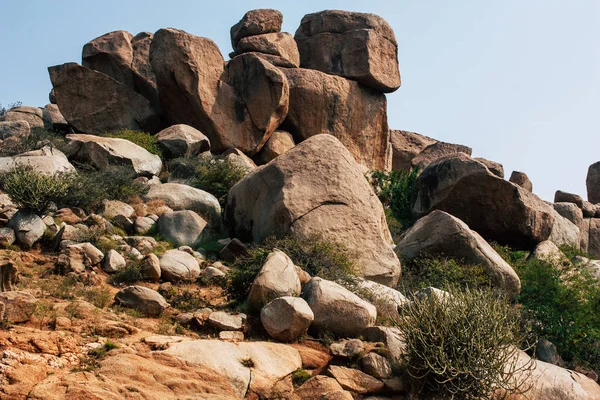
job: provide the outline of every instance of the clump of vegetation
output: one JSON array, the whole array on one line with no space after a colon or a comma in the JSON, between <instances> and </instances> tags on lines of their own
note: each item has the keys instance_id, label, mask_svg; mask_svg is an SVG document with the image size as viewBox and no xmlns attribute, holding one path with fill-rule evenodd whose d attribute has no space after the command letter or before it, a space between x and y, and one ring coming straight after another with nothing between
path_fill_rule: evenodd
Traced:
<instances>
[{"instance_id":1,"label":"clump of vegetation","mask_svg":"<svg viewBox=\"0 0 600 400\"><path fill-rule=\"evenodd\" d=\"M299 368L292 374L292 380L294 385L299 386L301 385L309 379L312 377L311 373L305 369Z\"/></svg>"},{"instance_id":2,"label":"clump of vegetation","mask_svg":"<svg viewBox=\"0 0 600 400\"><path fill-rule=\"evenodd\" d=\"M0 156L5 157L13 156L27 152L40 149L45 146L53 147L63 152L67 146L67 142L64 135L54 131L39 127L33 127L31 131L30 135L21 137L17 140L4 142L0 148Z\"/></svg>"},{"instance_id":3,"label":"clump of vegetation","mask_svg":"<svg viewBox=\"0 0 600 400\"><path fill-rule=\"evenodd\" d=\"M525 252L513 251L506 247L494 246L500 255L513 266L520 278L522 287L520 295L517 300L522 304L523 324L531 328L528 339L533 342L539 338L544 338L556 345L559 353L569 368L582 367L600 372L600 306L600 284L584 269L568 263L551 263L535 259L528 259ZM563 253L574 262L577 255L585 255L576 249L562 247Z\"/></svg>"},{"instance_id":4,"label":"clump of vegetation","mask_svg":"<svg viewBox=\"0 0 600 400\"><path fill-rule=\"evenodd\" d=\"M259 245L254 245L249 248L247 255L236 260L226 282L226 290L230 298L240 301L246 297L253 281L263 265L267 257L276 248L286 253L295 264L313 276L317 276L342 283L350 280L354 269L349 252L342 245L326 241L320 237L314 235L307 237L299 237L269 238Z\"/></svg>"},{"instance_id":5,"label":"clump of vegetation","mask_svg":"<svg viewBox=\"0 0 600 400\"><path fill-rule=\"evenodd\" d=\"M69 179L62 175L50 175L41 173L34 170L31 166L25 165L18 165L10 171L0 176L0 185L3 191L8 194L13 201L21 208L41 215L46 212L50 204L59 202L67 196L69 192Z\"/></svg>"},{"instance_id":6,"label":"clump of vegetation","mask_svg":"<svg viewBox=\"0 0 600 400\"><path fill-rule=\"evenodd\" d=\"M373 172L371 176L371 182L378 196L385 208L390 210L390 214L386 215L392 232L397 234L403 230L408 229L414 222L412 211L416 198L415 185L419 172L416 168L409 172L401 171L394 171L390 172L378 171Z\"/></svg>"},{"instance_id":7,"label":"clump of vegetation","mask_svg":"<svg viewBox=\"0 0 600 400\"><path fill-rule=\"evenodd\" d=\"M144 278L142 273L141 266L139 262L129 262L125 267L109 277L109 283L116 286L123 285L130 285L143 280Z\"/></svg>"},{"instance_id":8,"label":"clump of vegetation","mask_svg":"<svg viewBox=\"0 0 600 400\"><path fill-rule=\"evenodd\" d=\"M106 133L105 136L111 138L118 138L127 140L143 148L152 154L161 155L161 149L157 140L154 136L146 132L128 129L124 129L116 132Z\"/></svg>"},{"instance_id":9,"label":"clump of vegetation","mask_svg":"<svg viewBox=\"0 0 600 400\"><path fill-rule=\"evenodd\" d=\"M428 287L435 287L443 290L447 290L468 288L472 289L489 287L491 282L482 266L467 264L452 258L441 256L434 257L425 257L419 258L409 261L402 261L403 273L400 291L405 294L409 294Z\"/></svg>"},{"instance_id":10,"label":"clump of vegetation","mask_svg":"<svg viewBox=\"0 0 600 400\"><path fill-rule=\"evenodd\" d=\"M164 296L167 301L172 307L185 312L189 311L193 311L210 306L202 297L199 292L199 290L179 290L174 286L170 292L164 293Z\"/></svg>"},{"instance_id":11,"label":"clump of vegetation","mask_svg":"<svg viewBox=\"0 0 600 400\"><path fill-rule=\"evenodd\" d=\"M516 366L516 357L524 338L520 332L520 317L516 309L497 293L487 290L474 290L454 291L451 296L443 298L435 296L417 300L402 311L401 319L396 324L402 333L406 344L404 367L411 378L413 390L420 393L438 393L444 398L477 399L491 399L497 390L504 390L508 395L521 393L526 390L525 384L531 364ZM505 371L506 365L511 365L510 371Z\"/></svg>"},{"instance_id":12,"label":"clump of vegetation","mask_svg":"<svg viewBox=\"0 0 600 400\"><path fill-rule=\"evenodd\" d=\"M171 172L171 176L176 179L181 179L191 186L203 190L212 194L218 199L223 208L226 204L226 200L229 190L240 180L245 176L244 170L238 166L225 159L215 159L211 157L199 156L195 158L179 158L172 160L169 164L169 168Z\"/></svg>"},{"instance_id":13,"label":"clump of vegetation","mask_svg":"<svg viewBox=\"0 0 600 400\"><path fill-rule=\"evenodd\" d=\"M119 348L117 344L109 340L107 340L102 346L91 350L88 352L88 356L90 356L97 359L103 358L108 352L117 348Z\"/></svg>"}]
</instances>

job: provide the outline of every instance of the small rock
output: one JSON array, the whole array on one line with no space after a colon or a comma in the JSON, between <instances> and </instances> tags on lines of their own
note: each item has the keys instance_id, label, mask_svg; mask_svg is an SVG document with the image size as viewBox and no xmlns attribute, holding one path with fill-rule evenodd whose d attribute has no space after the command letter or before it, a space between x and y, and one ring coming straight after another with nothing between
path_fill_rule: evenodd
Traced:
<instances>
[{"instance_id":1,"label":"small rock","mask_svg":"<svg viewBox=\"0 0 600 400\"><path fill-rule=\"evenodd\" d=\"M206 136L196 129L190 126L183 124L178 124L169 127L159 132L155 136L161 147L163 147L168 157L172 158L196 156L201 153L206 151L210 151L210 141Z\"/></svg>"},{"instance_id":2,"label":"small rock","mask_svg":"<svg viewBox=\"0 0 600 400\"><path fill-rule=\"evenodd\" d=\"M362 394L379 393L385 386L383 382L359 370L338 366L331 365L328 370L331 375L335 378L342 387L342 388L356 393Z\"/></svg>"},{"instance_id":3,"label":"small rock","mask_svg":"<svg viewBox=\"0 0 600 400\"><path fill-rule=\"evenodd\" d=\"M160 257L160 266L162 279L173 282L184 280L194 280L200 275L200 268L198 263L194 257L187 253L179 250L169 250Z\"/></svg>"},{"instance_id":4,"label":"small rock","mask_svg":"<svg viewBox=\"0 0 600 400\"><path fill-rule=\"evenodd\" d=\"M6 248L10 246L15 242L16 238L15 232L12 228L4 227L5 228L0 228L0 247Z\"/></svg>"},{"instance_id":5,"label":"small rock","mask_svg":"<svg viewBox=\"0 0 600 400\"><path fill-rule=\"evenodd\" d=\"M554 203L566 202L575 204L578 208L582 209L583 207L583 200L581 196L574 194L557 190L555 193L554 199Z\"/></svg>"},{"instance_id":6,"label":"small rock","mask_svg":"<svg viewBox=\"0 0 600 400\"><path fill-rule=\"evenodd\" d=\"M330 349L331 353L335 356L350 358L356 357L362 353L365 349L364 344L361 340L357 339L350 339L337 342L330 345Z\"/></svg>"},{"instance_id":7,"label":"small rock","mask_svg":"<svg viewBox=\"0 0 600 400\"><path fill-rule=\"evenodd\" d=\"M103 270L108 273L113 273L117 272L122 269L126 266L126 261L121 254L119 254L116 250L112 249L104 256L104 261L102 265Z\"/></svg>"},{"instance_id":8,"label":"small rock","mask_svg":"<svg viewBox=\"0 0 600 400\"><path fill-rule=\"evenodd\" d=\"M525 189L530 192L532 192L532 184L527 175L523 172L517 171L513 171L510 177L509 181L524 188Z\"/></svg>"},{"instance_id":9,"label":"small rock","mask_svg":"<svg viewBox=\"0 0 600 400\"><path fill-rule=\"evenodd\" d=\"M210 280L214 278L227 276L226 275L226 274L217 268L213 267L208 267L203 270L201 274L202 276L205 280Z\"/></svg>"},{"instance_id":10,"label":"small rock","mask_svg":"<svg viewBox=\"0 0 600 400\"><path fill-rule=\"evenodd\" d=\"M117 216L123 216L127 218L131 218L135 214L135 210L128 204L121 201L115 200L103 200L103 209L100 214L105 218L109 220L113 219Z\"/></svg>"},{"instance_id":11,"label":"small rock","mask_svg":"<svg viewBox=\"0 0 600 400\"><path fill-rule=\"evenodd\" d=\"M163 213L158 220L158 230L161 236L175 246L193 246L197 245L202 241L207 222L194 211L186 210L182 210L169 213Z\"/></svg>"},{"instance_id":12,"label":"small rock","mask_svg":"<svg viewBox=\"0 0 600 400\"><path fill-rule=\"evenodd\" d=\"M240 342L244 340L244 336L243 332L237 331L223 331L219 332L219 339L221 340L235 342Z\"/></svg>"},{"instance_id":13,"label":"small rock","mask_svg":"<svg viewBox=\"0 0 600 400\"><path fill-rule=\"evenodd\" d=\"M288 342L298 339L301 335L305 334L308 328L314 319L314 314L304 299L295 297L280 297L268 303L261 311L260 315L261 321L265 329L270 336L279 341Z\"/></svg>"},{"instance_id":14,"label":"small rock","mask_svg":"<svg viewBox=\"0 0 600 400\"><path fill-rule=\"evenodd\" d=\"M220 331L239 331L243 329L246 319L246 315L241 313L237 314L232 314L222 311L217 311L210 314L208 318L208 323L211 327Z\"/></svg>"},{"instance_id":15,"label":"small rock","mask_svg":"<svg viewBox=\"0 0 600 400\"><path fill-rule=\"evenodd\" d=\"M160 279L161 275L161 270L159 257L152 253L143 258L140 264L141 272L144 279L152 282L156 282Z\"/></svg>"},{"instance_id":16,"label":"small rock","mask_svg":"<svg viewBox=\"0 0 600 400\"><path fill-rule=\"evenodd\" d=\"M37 215L20 209L11 219L8 226L13 229L15 232L17 240L25 247L31 247L42 238L46 229L46 226L42 219Z\"/></svg>"},{"instance_id":17,"label":"small rock","mask_svg":"<svg viewBox=\"0 0 600 400\"><path fill-rule=\"evenodd\" d=\"M248 297L248 301L251 308L258 310L271 301L282 296L298 296L301 291L301 284L292 261L286 254L278 250L276 250L269 254L263 266L254 280Z\"/></svg>"},{"instance_id":18,"label":"small rock","mask_svg":"<svg viewBox=\"0 0 600 400\"><path fill-rule=\"evenodd\" d=\"M134 309L141 312L148 317L159 317L168 306L168 304L164 298L157 292L148 288L140 286L129 286L119 291L115 296L115 301L123 306Z\"/></svg>"},{"instance_id":19,"label":"small rock","mask_svg":"<svg viewBox=\"0 0 600 400\"><path fill-rule=\"evenodd\" d=\"M536 358L542 361L550 363L555 365L562 366L565 364L558 352L556 346L545 338L540 338L537 343L535 351Z\"/></svg>"},{"instance_id":20,"label":"small rock","mask_svg":"<svg viewBox=\"0 0 600 400\"><path fill-rule=\"evenodd\" d=\"M156 225L156 221L152 218L148 217L137 217L134 223L134 232L139 235L145 235L152 231Z\"/></svg>"},{"instance_id":21,"label":"small rock","mask_svg":"<svg viewBox=\"0 0 600 400\"><path fill-rule=\"evenodd\" d=\"M376 353L370 353L361 359L362 365L362 370L366 373L378 379L389 379L392 375L392 368L389 360Z\"/></svg>"}]
</instances>

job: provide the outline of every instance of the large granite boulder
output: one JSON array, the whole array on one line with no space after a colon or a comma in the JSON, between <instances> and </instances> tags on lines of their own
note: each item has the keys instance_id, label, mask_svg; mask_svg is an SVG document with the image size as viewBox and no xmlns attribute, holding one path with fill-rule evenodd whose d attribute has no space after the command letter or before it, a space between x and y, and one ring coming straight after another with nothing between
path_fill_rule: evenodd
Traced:
<instances>
[{"instance_id":1,"label":"large granite boulder","mask_svg":"<svg viewBox=\"0 0 600 400\"><path fill-rule=\"evenodd\" d=\"M12 122L19 121L26 121L31 128L40 127L44 127L43 114L43 110L37 107L27 106L18 106L12 108L8 110L4 116L4 121Z\"/></svg>"},{"instance_id":2,"label":"large granite boulder","mask_svg":"<svg viewBox=\"0 0 600 400\"><path fill-rule=\"evenodd\" d=\"M125 84L119 82L100 72L89 69L74 63L68 63L47 68L53 85L57 104L64 117L76 131L92 134L101 134L126 129L146 131L156 133L159 128L159 117L147 99Z\"/></svg>"},{"instance_id":3,"label":"large granite boulder","mask_svg":"<svg viewBox=\"0 0 600 400\"><path fill-rule=\"evenodd\" d=\"M583 201L582 197L576 194L566 192L559 190L558 189L555 193L554 200L555 203L571 203L576 204L578 208L583 209L583 205L584 201Z\"/></svg>"},{"instance_id":4,"label":"large granite boulder","mask_svg":"<svg viewBox=\"0 0 600 400\"><path fill-rule=\"evenodd\" d=\"M357 274L374 281L392 286L396 284L400 275L400 263L392 249L391 237L386 223L383 207L348 150L332 135L317 135L303 142L263 167L249 174L230 190L225 215L230 235L246 242L260 242L273 235L278 236L292 235L301 236L319 235L326 240L344 245L350 253L355 263Z\"/></svg>"},{"instance_id":5,"label":"large granite boulder","mask_svg":"<svg viewBox=\"0 0 600 400\"><path fill-rule=\"evenodd\" d=\"M382 92L393 92L401 86L398 59L398 45L393 30L383 18L372 14L332 10L328 10L303 16L300 26L296 32L295 37L300 53L302 67L313 69L355 80L366 86Z\"/></svg>"},{"instance_id":6,"label":"large granite boulder","mask_svg":"<svg viewBox=\"0 0 600 400\"><path fill-rule=\"evenodd\" d=\"M194 36L182 31L173 29L162 29L155 33L150 50L150 60L156 76L161 106L164 114L170 124L187 124L201 131L209 138L214 151L221 152L230 148L237 148L249 154L253 154L259 151L272 133L286 117L288 106L289 88L284 75L270 63L252 54L245 54L237 57L226 65L217 46L212 40Z\"/></svg>"},{"instance_id":7,"label":"large granite boulder","mask_svg":"<svg viewBox=\"0 0 600 400\"><path fill-rule=\"evenodd\" d=\"M210 151L210 141L206 136L196 129L184 124L178 124L169 127L159 132L155 137L160 145L164 150L167 156L172 158L183 157L194 157L203 152Z\"/></svg>"},{"instance_id":8,"label":"large granite boulder","mask_svg":"<svg viewBox=\"0 0 600 400\"><path fill-rule=\"evenodd\" d=\"M28 166L39 173L51 175L59 173L72 173L76 171L74 167L68 160L64 153L54 148L48 147L24 153L11 157L0 157L0 173L5 173L10 171L17 166Z\"/></svg>"},{"instance_id":9,"label":"large granite boulder","mask_svg":"<svg viewBox=\"0 0 600 400\"><path fill-rule=\"evenodd\" d=\"M68 145L65 151L68 157L78 160L89 162L97 168L102 169L106 168L110 165L124 165L129 167L136 173L140 175L158 175L162 168L162 162L159 156L151 153L139 146L127 140L119 138L112 138L81 134L71 134L66 136L68 141Z\"/></svg>"},{"instance_id":10,"label":"large granite boulder","mask_svg":"<svg viewBox=\"0 0 600 400\"><path fill-rule=\"evenodd\" d=\"M287 32L277 32L251 36L241 39L238 43L236 51L240 54L244 53L253 52L268 54L283 58L293 66L298 67L300 66L300 57L297 45L293 37Z\"/></svg>"},{"instance_id":11,"label":"large granite boulder","mask_svg":"<svg viewBox=\"0 0 600 400\"><path fill-rule=\"evenodd\" d=\"M272 9L255 9L247 12L238 23L231 27L230 31L231 41L233 49L236 49L239 41L243 38L258 35L280 32L283 20L283 15L279 11Z\"/></svg>"},{"instance_id":12,"label":"large granite boulder","mask_svg":"<svg viewBox=\"0 0 600 400\"><path fill-rule=\"evenodd\" d=\"M390 130L390 138L392 149L392 170L410 171L413 167L412 160L426 148L431 145L436 144L436 140L420 134L413 132L398 130Z\"/></svg>"},{"instance_id":13,"label":"large granite boulder","mask_svg":"<svg viewBox=\"0 0 600 400\"><path fill-rule=\"evenodd\" d=\"M490 279L493 285L502 289L510 294L519 294L521 285L519 277L508 263L476 232L459 219L445 212L438 210L434 211L416 222L403 236L395 250L402 259L410 260L427 255L447 255L474 265L481 265Z\"/></svg>"},{"instance_id":14,"label":"large granite boulder","mask_svg":"<svg viewBox=\"0 0 600 400\"><path fill-rule=\"evenodd\" d=\"M318 134L331 134L341 141L354 156L357 161L370 169L388 170L390 166L389 131L387 121L387 103L384 95L364 87L356 82L330 75L315 70L297 69L283 69L289 83L290 93L289 110L283 128L292 133L298 142Z\"/></svg>"},{"instance_id":15,"label":"large granite boulder","mask_svg":"<svg viewBox=\"0 0 600 400\"><path fill-rule=\"evenodd\" d=\"M593 164L589 167L587 176L586 180L587 192L588 201L594 204L600 203L600 161Z\"/></svg>"},{"instance_id":16,"label":"large granite boulder","mask_svg":"<svg viewBox=\"0 0 600 400\"><path fill-rule=\"evenodd\" d=\"M417 194L413 212L416 217L421 217L437 209L444 211L462 220L472 229L481 234L484 238L520 248L531 248L550 236L554 223L554 210L534 194L491 173L485 165L462 153L458 153L435 160L420 174L415 185Z\"/></svg>"}]
</instances>

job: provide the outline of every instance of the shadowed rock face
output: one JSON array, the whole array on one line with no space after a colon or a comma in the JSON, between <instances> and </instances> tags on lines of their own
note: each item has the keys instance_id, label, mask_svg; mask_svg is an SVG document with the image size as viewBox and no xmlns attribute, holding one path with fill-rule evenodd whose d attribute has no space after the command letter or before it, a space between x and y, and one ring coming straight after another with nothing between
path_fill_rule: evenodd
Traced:
<instances>
[{"instance_id":1,"label":"shadowed rock face","mask_svg":"<svg viewBox=\"0 0 600 400\"><path fill-rule=\"evenodd\" d=\"M596 162L589 167L586 181L588 201L594 204L600 203L600 162Z\"/></svg>"},{"instance_id":2,"label":"shadowed rock face","mask_svg":"<svg viewBox=\"0 0 600 400\"><path fill-rule=\"evenodd\" d=\"M313 69L355 80L366 86L382 92L392 92L400 88L400 76L398 62L398 51L397 44L393 31L387 22L382 18L373 14L328 10L304 16L300 26L296 32L295 37L300 53L302 67Z\"/></svg>"},{"instance_id":3,"label":"shadowed rock face","mask_svg":"<svg viewBox=\"0 0 600 400\"><path fill-rule=\"evenodd\" d=\"M445 211L459 218L485 238L520 248L530 248L549 237L554 223L554 210L532 193L493 174L481 163L472 159L462 152L439 159L428 166L421 174L416 183L417 198L413 211L418 218L425 215L436 209Z\"/></svg>"},{"instance_id":4,"label":"shadowed rock face","mask_svg":"<svg viewBox=\"0 0 600 400\"><path fill-rule=\"evenodd\" d=\"M261 242L270 236L296 235L301 236L320 235L326 240L344 244L355 261L357 274L377 282L393 286L397 283L400 273L400 263L393 251L382 205L361 172L361 168L343 145L331 135L317 135L306 140L280 156L268 164L252 172L230 190L226 212L226 221L231 237L236 237L243 241Z\"/></svg>"}]
</instances>

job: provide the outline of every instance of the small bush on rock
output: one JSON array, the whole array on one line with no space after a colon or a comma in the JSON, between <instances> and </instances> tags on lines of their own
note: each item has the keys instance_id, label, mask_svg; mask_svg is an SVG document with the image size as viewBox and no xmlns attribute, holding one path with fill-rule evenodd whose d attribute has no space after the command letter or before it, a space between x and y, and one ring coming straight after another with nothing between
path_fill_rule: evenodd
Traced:
<instances>
[{"instance_id":1,"label":"small bush on rock","mask_svg":"<svg viewBox=\"0 0 600 400\"><path fill-rule=\"evenodd\" d=\"M409 172L401 171L394 171L390 172L378 171L373 172L371 176L371 181L374 188L384 206L390 209L393 217L401 224L404 230L408 229L413 224L412 209L416 198L415 183L419 173L418 169L414 169Z\"/></svg>"},{"instance_id":2,"label":"small bush on rock","mask_svg":"<svg viewBox=\"0 0 600 400\"><path fill-rule=\"evenodd\" d=\"M417 300L403 310L401 317L396 324L402 332L406 346L404 361L406 370L412 379L413 391L421 393L438 393L444 398L469 399L492 399L497 389L505 390L508 395L521 393L526 389L525 382L528 374L523 372L531 368L532 363L521 367L515 366L515 359L523 338L519 331L520 315L503 297L489 290L469 290L452 292L452 296L441 299L435 296ZM511 366L506 374L506 365Z\"/></svg>"},{"instance_id":3,"label":"small bush on rock","mask_svg":"<svg viewBox=\"0 0 600 400\"><path fill-rule=\"evenodd\" d=\"M0 186L20 208L34 212L41 215L47 210L51 203L59 203L66 197L69 192L69 179L64 175L49 175L40 173L36 171L30 166L18 166L0 177Z\"/></svg>"},{"instance_id":4,"label":"small bush on rock","mask_svg":"<svg viewBox=\"0 0 600 400\"><path fill-rule=\"evenodd\" d=\"M227 160L221 160L210 157L202 156L195 158L179 158L172 160L169 164L169 168L171 172L171 177L184 181L191 186L205 191L215 196L219 201L223 208L226 204L226 200L229 190L240 180L245 176L243 169Z\"/></svg>"},{"instance_id":5,"label":"small bush on rock","mask_svg":"<svg viewBox=\"0 0 600 400\"><path fill-rule=\"evenodd\" d=\"M154 136L149 133L145 132L128 129L124 129L119 131L110 133L106 133L105 136L111 138L118 138L127 140L143 148L152 154L161 155L161 150L157 140Z\"/></svg>"}]
</instances>

